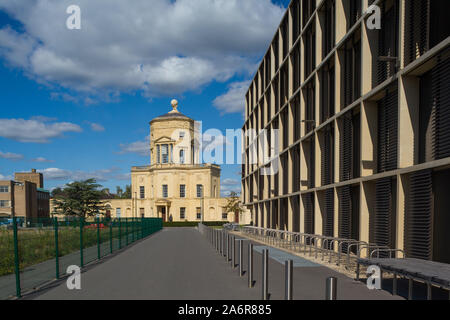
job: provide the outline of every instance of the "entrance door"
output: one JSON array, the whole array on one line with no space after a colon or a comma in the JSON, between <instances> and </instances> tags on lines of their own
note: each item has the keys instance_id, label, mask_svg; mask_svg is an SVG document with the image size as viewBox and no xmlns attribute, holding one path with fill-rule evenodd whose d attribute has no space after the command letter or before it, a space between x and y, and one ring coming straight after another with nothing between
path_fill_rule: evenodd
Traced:
<instances>
[{"instance_id":1,"label":"entrance door","mask_svg":"<svg viewBox=\"0 0 450 320\"><path fill-rule=\"evenodd\" d=\"M234 221L235 223L239 223L239 213L237 210L235 213L235 217Z\"/></svg>"},{"instance_id":2,"label":"entrance door","mask_svg":"<svg viewBox=\"0 0 450 320\"><path fill-rule=\"evenodd\" d=\"M163 222L166 222L166 207L161 207L161 214Z\"/></svg>"}]
</instances>

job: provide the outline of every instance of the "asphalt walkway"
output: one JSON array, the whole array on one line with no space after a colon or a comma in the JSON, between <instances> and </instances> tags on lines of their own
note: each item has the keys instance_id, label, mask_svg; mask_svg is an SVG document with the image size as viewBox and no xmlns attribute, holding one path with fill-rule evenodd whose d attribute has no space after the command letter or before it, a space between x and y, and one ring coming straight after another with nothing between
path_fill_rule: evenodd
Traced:
<instances>
[{"instance_id":1,"label":"asphalt walkway","mask_svg":"<svg viewBox=\"0 0 450 320\"><path fill-rule=\"evenodd\" d=\"M233 269L225 257L220 256L205 238L194 228L168 228L140 242L82 273L81 280L81 290L68 290L65 281L32 297L36 299L74 300L87 299L190 300L261 300L261 245L255 243L254 254L254 288L248 288L247 274L239 278L238 268ZM297 259L294 265L294 299L311 300L323 299L324 295L326 277L333 276L338 277L338 299L399 299L384 291L369 291L366 286L323 266L312 263L307 260ZM295 258L288 253L271 249L270 253L272 257L269 261L269 287L270 299L284 299L284 267L282 263L285 258ZM247 270L248 251L247 240L243 252L244 259L243 268Z\"/></svg>"}]
</instances>

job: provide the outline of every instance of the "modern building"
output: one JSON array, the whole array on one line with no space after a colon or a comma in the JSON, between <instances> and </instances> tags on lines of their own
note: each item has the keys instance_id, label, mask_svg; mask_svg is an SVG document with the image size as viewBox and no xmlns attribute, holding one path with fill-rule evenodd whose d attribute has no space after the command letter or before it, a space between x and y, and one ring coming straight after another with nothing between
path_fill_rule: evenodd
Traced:
<instances>
[{"instance_id":1,"label":"modern building","mask_svg":"<svg viewBox=\"0 0 450 320\"><path fill-rule=\"evenodd\" d=\"M407 256L450 263L450 196L450 29L448 16L450 0L292 0L246 95L246 119L243 129L247 134L242 179L244 201L255 217L256 226L353 239L404 250ZM258 140L267 129L271 160L264 159ZM270 163L279 165L272 175L264 175L263 171ZM376 28L378 7L380 15L380 30ZM272 142L276 129L280 140ZM252 129L259 133L254 137L248 134ZM254 157L252 150L259 149Z\"/></svg>"},{"instance_id":2,"label":"modern building","mask_svg":"<svg viewBox=\"0 0 450 320\"><path fill-rule=\"evenodd\" d=\"M175 99L172 103L173 110L166 114L156 118L150 122L150 165L133 167L131 171L132 199L114 199L104 201L107 208L106 214L115 217L158 217L166 221L227 221L247 224L251 222L250 211L240 214L223 211L228 199L221 197L220 183L221 167L214 164L200 164L199 133L194 120L177 111L178 103Z\"/></svg>"},{"instance_id":3,"label":"modern building","mask_svg":"<svg viewBox=\"0 0 450 320\"><path fill-rule=\"evenodd\" d=\"M15 177L14 180L4 181L0 181L0 217L4 217L11 218L12 216L21 217L29 219L44 218L48 218L50 210L50 194L48 190L43 189L44 185L43 175L41 173L37 173L33 168L31 172L21 173L15 173Z\"/></svg>"}]
</instances>

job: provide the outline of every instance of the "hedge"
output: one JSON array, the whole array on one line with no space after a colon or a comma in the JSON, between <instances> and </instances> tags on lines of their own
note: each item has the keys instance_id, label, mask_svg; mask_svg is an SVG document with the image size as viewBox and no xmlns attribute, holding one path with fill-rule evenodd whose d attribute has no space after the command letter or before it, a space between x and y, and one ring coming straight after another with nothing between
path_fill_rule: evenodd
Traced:
<instances>
[{"instance_id":1,"label":"hedge","mask_svg":"<svg viewBox=\"0 0 450 320\"><path fill-rule=\"evenodd\" d=\"M190 222L184 221L186 222L165 222L163 223L163 227L197 227L199 223L200 222ZM203 222L204 225L214 227L221 227L225 224L229 222L225 221L218 221L220 222L214 221L216 222Z\"/></svg>"}]
</instances>

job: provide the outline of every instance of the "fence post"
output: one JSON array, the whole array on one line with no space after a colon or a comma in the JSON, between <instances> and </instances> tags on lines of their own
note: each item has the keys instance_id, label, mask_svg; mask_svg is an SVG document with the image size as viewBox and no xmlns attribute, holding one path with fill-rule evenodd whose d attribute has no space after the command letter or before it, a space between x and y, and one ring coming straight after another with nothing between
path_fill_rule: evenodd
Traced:
<instances>
[{"instance_id":1,"label":"fence post","mask_svg":"<svg viewBox=\"0 0 450 320\"><path fill-rule=\"evenodd\" d=\"M129 243L127 242L129 242L128 227L128 223L129 219L128 221L129 218L125 218L126 230L126 245L127 247Z\"/></svg>"},{"instance_id":2,"label":"fence post","mask_svg":"<svg viewBox=\"0 0 450 320\"><path fill-rule=\"evenodd\" d=\"M112 255L113 251L113 230L112 225L113 227L112 219L111 217L110 224L110 252Z\"/></svg>"},{"instance_id":3,"label":"fence post","mask_svg":"<svg viewBox=\"0 0 450 320\"><path fill-rule=\"evenodd\" d=\"M83 228L84 228L83 224L83 219L84 218L80 217L80 251L80 266L82 269L84 265L83 248Z\"/></svg>"},{"instance_id":4,"label":"fence post","mask_svg":"<svg viewBox=\"0 0 450 320\"><path fill-rule=\"evenodd\" d=\"M122 240L121 229L121 218L118 218L119 224L119 250L120 250L122 246L121 245Z\"/></svg>"},{"instance_id":5,"label":"fence post","mask_svg":"<svg viewBox=\"0 0 450 320\"><path fill-rule=\"evenodd\" d=\"M132 243L136 242L135 241L135 219L133 216L131 224L132 232Z\"/></svg>"},{"instance_id":6,"label":"fence post","mask_svg":"<svg viewBox=\"0 0 450 320\"><path fill-rule=\"evenodd\" d=\"M56 217L53 219L54 223L55 241L55 261L56 275L56 279L59 279L60 275L59 266L59 248L58 229L58 221Z\"/></svg>"},{"instance_id":7,"label":"fence post","mask_svg":"<svg viewBox=\"0 0 450 320\"><path fill-rule=\"evenodd\" d=\"M100 252L100 226L99 222L100 220L97 216L96 221L97 219L97 247L98 259L99 261L101 257Z\"/></svg>"},{"instance_id":8,"label":"fence post","mask_svg":"<svg viewBox=\"0 0 450 320\"><path fill-rule=\"evenodd\" d=\"M21 296L21 291L20 276L19 257L18 238L17 221L16 217L13 217L13 230L14 250L14 257L15 269L16 289L16 295L19 299Z\"/></svg>"}]
</instances>

